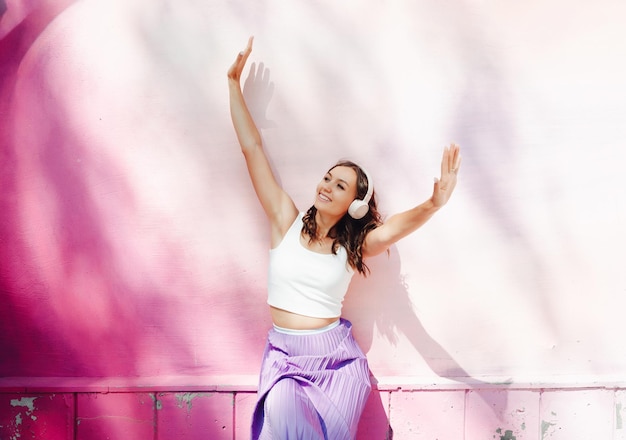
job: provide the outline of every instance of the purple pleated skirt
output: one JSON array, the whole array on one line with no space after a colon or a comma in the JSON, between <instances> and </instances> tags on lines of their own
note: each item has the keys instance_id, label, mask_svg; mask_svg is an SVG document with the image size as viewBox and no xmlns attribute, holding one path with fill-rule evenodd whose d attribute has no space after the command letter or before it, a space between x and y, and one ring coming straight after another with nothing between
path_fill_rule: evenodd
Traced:
<instances>
[{"instance_id":1,"label":"purple pleated skirt","mask_svg":"<svg viewBox=\"0 0 626 440\"><path fill-rule=\"evenodd\" d=\"M348 440L356 437L359 420L371 389L369 370L365 356L352 336L351 323L341 318L339 325L322 333L293 335L282 333L274 329L270 330L261 368L257 403L254 411L252 425L252 439L309 440L317 439Z\"/></svg>"}]
</instances>

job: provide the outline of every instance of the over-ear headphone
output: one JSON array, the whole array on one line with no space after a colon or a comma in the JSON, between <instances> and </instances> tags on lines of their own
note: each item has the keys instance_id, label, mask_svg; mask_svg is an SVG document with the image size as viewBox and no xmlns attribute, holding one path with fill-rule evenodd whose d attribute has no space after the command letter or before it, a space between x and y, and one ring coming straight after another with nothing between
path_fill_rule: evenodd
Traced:
<instances>
[{"instance_id":1,"label":"over-ear headphone","mask_svg":"<svg viewBox=\"0 0 626 440\"><path fill-rule=\"evenodd\" d=\"M372 196L374 187L373 182L369 174L365 169L361 168L367 179L367 191L365 197L362 199L355 199L351 204L348 209L348 213L352 218L357 219L361 219L366 215L369 210L369 202Z\"/></svg>"}]
</instances>

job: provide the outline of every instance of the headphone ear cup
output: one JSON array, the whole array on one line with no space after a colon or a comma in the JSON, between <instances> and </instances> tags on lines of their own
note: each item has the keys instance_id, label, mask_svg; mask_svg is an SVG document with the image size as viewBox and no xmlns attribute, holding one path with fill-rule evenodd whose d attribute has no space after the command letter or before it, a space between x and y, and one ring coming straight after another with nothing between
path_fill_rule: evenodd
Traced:
<instances>
[{"instance_id":1,"label":"headphone ear cup","mask_svg":"<svg viewBox=\"0 0 626 440\"><path fill-rule=\"evenodd\" d=\"M362 200L354 200L349 207L348 212L351 217L355 219L361 219L366 215L369 210L369 204Z\"/></svg>"},{"instance_id":2,"label":"headphone ear cup","mask_svg":"<svg viewBox=\"0 0 626 440\"><path fill-rule=\"evenodd\" d=\"M361 168L367 180L367 191L365 197L362 199L357 199L353 200L348 209L348 212L351 217L355 219L361 219L368 213L369 209L369 202L373 194L373 184L372 180L370 176L365 169Z\"/></svg>"}]
</instances>

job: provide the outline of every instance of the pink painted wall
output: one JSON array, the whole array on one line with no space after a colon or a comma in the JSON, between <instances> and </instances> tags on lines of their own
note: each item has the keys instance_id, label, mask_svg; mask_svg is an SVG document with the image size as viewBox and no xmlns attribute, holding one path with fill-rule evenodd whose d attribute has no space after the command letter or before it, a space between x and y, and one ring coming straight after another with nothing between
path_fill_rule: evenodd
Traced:
<instances>
[{"instance_id":1,"label":"pink painted wall","mask_svg":"<svg viewBox=\"0 0 626 440\"><path fill-rule=\"evenodd\" d=\"M246 93L280 179L302 209L309 207L315 183L327 167L343 156L358 160L373 173L383 212L390 214L428 198L442 146L453 140L463 145L463 168L457 193L450 205L422 230L371 262L372 276L354 279L344 310L370 360L373 375L383 384L445 383L449 380L526 383L614 383L623 379L626 361L621 314L626 282L623 267L626 260L626 179L622 169L626 131L626 6L622 1L529 2L519 5L483 1L441 2L172 1L3 1L0 24L0 377L149 377L155 382L214 381L223 375L253 384L269 322L265 305L265 281L268 245L265 220L254 196L229 120L225 71L250 34L257 36L251 61L261 74L247 76Z\"/></svg>"}]
</instances>

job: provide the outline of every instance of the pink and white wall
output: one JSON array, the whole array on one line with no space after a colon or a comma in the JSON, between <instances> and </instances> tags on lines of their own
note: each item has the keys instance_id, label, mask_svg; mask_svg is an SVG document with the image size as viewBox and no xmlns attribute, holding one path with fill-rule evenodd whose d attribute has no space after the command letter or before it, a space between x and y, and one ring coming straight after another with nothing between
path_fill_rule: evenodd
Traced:
<instances>
[{"instance_id":1,"label":"pink and white wall","mask_svg":"<svg viewBox=\"0 0 626 440\"><path fill-rule=\"evenodd\" d=\"M454 141L462 146L463 164L455 197L427 226L370 262L371 276L354 279L344 307L381 390L435 390L444 407L453 390L463 390L461 405L468 412L478 389L487 389L500 404L516 392L539 399L546 388L569 401L572 390L601 390L611 409L613 438L626 438L619 422L626 403L626 349L623 320L626 250L626 4L618 0L526 2L462 1L296 1L0 0L0 391L9 396L0 405L0 432L14 420L14 410L33 406L29 392L63 396L63 405L97 401L95 392L116 390L157 406L157 391L174 400L187 398L171 391L231 392L231 407L238 392L252 395L269 320L266 307L267 223L253 193L229 118L225 72L250 35L256 36L244 90L280 180L302 210L310 205L318 178L339 158L351 158L371 170L383 214L390 215L429 198L443 146ZM413 401L404 396L395 433L411 419ZM542 437L558 422L536 415ZM393 408L387 395L376 404L390 420Z\"/></svg>"}]
</instances>

